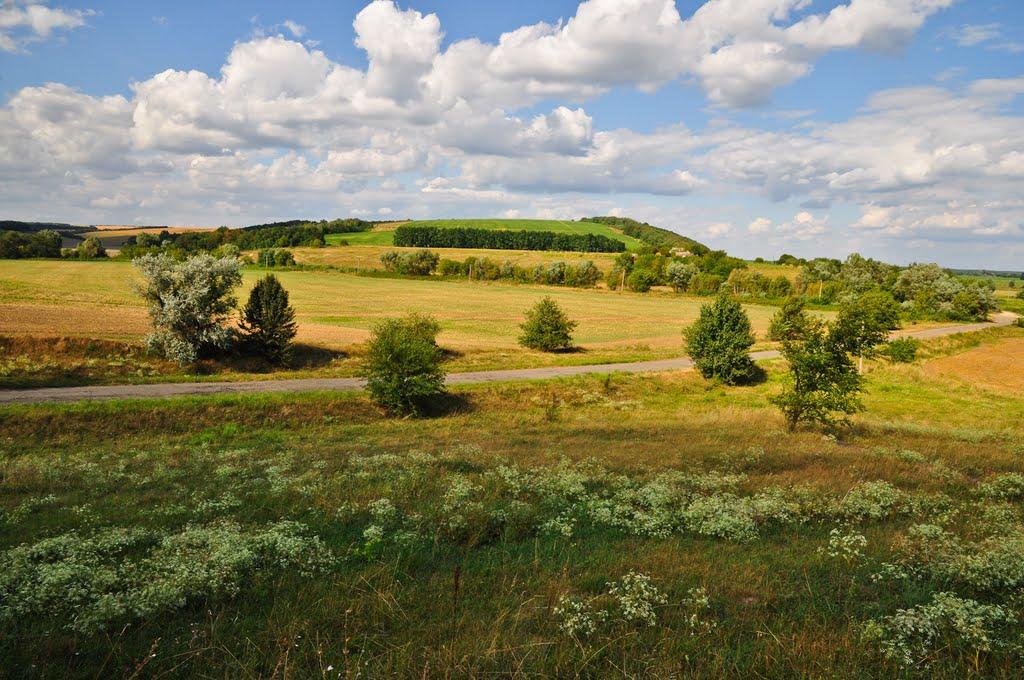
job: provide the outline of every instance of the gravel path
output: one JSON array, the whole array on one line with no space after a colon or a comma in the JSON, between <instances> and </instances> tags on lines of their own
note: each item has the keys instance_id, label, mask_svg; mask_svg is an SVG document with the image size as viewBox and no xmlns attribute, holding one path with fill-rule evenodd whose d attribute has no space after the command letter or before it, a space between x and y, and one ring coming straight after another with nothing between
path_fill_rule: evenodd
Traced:
<instances>
[{"instance_id":1,"label":"gravel path","mask_svg":"<svg viewBox=\"0 0 1024 680\"><path fill-rule=\"evenodd\" d=\"M157 398L222 394L309 392L326 391L357 391L363 389L364 381L359 378L310 378L233 382L205 382L14 389L0 390L0 404L51 402L69 402L114 399ZM458 373L449 374L446 381L448 385L526 380L540 380L589 374L658 372L689 369L694 365L688 357L640 362L501 370ZM969 324L898 333L899 335L925 339L939 338L959 333L978 331L993 327L1010 325L1016 318L1014 314L1003 313L996 316L993 322ZM750 354L756 361L781 357L778 351L761 351Z\"/></svg>"}]
</instances>

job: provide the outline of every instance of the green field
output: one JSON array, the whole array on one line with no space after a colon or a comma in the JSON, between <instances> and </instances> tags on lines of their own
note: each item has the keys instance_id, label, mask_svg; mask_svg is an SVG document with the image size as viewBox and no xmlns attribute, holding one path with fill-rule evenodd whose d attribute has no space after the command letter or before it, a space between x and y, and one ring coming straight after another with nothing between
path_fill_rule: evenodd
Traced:
<instances>
[{"instance_id":1,"label":"green field","mask_svg":"<svg viewBox=\"0 0 1024 680\"><path fill-rule=\"evenodd\" d=\"M460 388L437 418L387 419L362 396L318 394L0 408L0 652L6 675L25 677L686 677L1019 678L1024 550L1024 402L1019 389L979 388L989 369L984 357L1024 346L1024 330L1004 329L927 347L930 354L969 349L972 361L949 361L939 374L924 366L870 367L866 412L838 439L810 429L789 436L768 397L780 390L781 367L770 366L767 384L723 389L693 375L627 376Z\"/></svg>"},{"instance_id":2,"label":"green field","mask_svg":"<svg viewBox=\"0 0 1024 680\"><path fill-rule=\"evenodd\" d=\"M493 230L544 231L563 233L603 235L624 242L629 249L636 249L644 245L640 241L623 234L618 230L606 225L583 221L571 221L524 219L450 219L448 220L424 220L409 222L410 225L449 228L461 227ZM345 241L352 245L389 245L393 243L393 225L386 226L373 231L350 234L331 234L327 240L334 244Z\"/></svg>"}]
</instances>

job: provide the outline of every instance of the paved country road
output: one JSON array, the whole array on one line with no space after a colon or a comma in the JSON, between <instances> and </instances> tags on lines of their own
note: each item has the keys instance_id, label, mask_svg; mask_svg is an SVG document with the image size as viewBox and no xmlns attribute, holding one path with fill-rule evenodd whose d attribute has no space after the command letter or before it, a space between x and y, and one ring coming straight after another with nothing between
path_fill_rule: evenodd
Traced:
<instances>
[{"instance_id":1,"label":"paved country road","mask_svg":"<svg viewBox=\"0 0 1024 680\"><path fill-rule=\"evenodd\" d=\"M41 388L0 390L0 404L51 402L65 402L118 399L258 393L278 393L332 391L357 391L363 389L364 381L359 378L309 378L235 382L207 382ZM680 358L640 362L550 367L457 373L449 374L446 381L448 385L526 380L539 380L588 374L657 372L688 369L694 365L689 358ZM897 335L926 339L930 339L1010 325L1016 319L1016 315L1003 313L996 316L992 322L933 328L918 331L902 332ZM756 361L781 357L779 351L761 351L750 353Z\"/></svg>"}]
</instances>

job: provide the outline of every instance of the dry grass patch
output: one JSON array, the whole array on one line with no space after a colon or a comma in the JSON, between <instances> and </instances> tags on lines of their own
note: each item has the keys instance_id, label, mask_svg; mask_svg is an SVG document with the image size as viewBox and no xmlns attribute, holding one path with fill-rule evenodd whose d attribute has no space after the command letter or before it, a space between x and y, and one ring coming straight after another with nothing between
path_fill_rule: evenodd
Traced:
<instances>
[{"instance_id":1,"label":"dry grass patch","mask_svg":"<svg viewBox=\"0 0 1024 680\"><path fill-rule=\"evenodd\" d=\"M933 359L924 363L922 369L926 375L956 380L965 383L994 390L1016 394L1024 393L1024 338L1012 338L998 342L983 345L959 354Z\"/></svg>"}]
</instances>

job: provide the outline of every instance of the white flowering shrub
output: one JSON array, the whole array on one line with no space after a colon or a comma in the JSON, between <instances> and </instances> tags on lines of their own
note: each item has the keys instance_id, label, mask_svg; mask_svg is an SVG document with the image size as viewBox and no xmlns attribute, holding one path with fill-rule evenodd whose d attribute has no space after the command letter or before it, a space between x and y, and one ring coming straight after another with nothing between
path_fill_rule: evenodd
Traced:
<instances>
[{"instance_id":1,"label":"white flowering shrub","mask_svg":"<svg viewBox=\"0 0 1024 680\"><path fill-rule=\"evenodd\" d=\"M592 601L585 601L578 598L562 597L553 612L560 620L559 629L571 637L579 639L591 636L598 630L599 626L609 619L607 610L593 608Z\"/></svg>"},{"instance_id":2,"label":"white flowering shrub","mask_svg":"<svg viewBox=\"0 0 1024 680\"><path fill-rule=\"evenodd\" d=\"M948 655L958 651L968 658L1006 646L1006 641L1000 638L1000 630L1016 621L1014 615L1001 606L982 604L945 591L934 595L930 603L898 611L893 615L870 621L865 625L864 634L866 639L876 644L885 657L907 667L929 665L939 653Z\"/></svg>"},{"instance_id":3,"label":"white flowering shrub","mask_svg":"<svg viewBox=\"0 0 1024 680\"><path fill-rule=\"evenodd\" d=\"M984 496L1006 500L1018 500L1024 498L1024 475L1017 473L1007 473L998 475L989 481L984 483L979 486L980 493Z\"/></svg>"},{"instance_id":4,"label":"white flowering shrub","mask_svg":"<svg viewBox=\"0 0 1024 680\"><path fill-rule=\"evenodd\" d=\"M666 603L668 598L654 584L649 576L631 571L624 576L619 582L608 583L608 593L614 600L619 618L624 621L631 623L636 622L651 626L655 625L657 620L657 607Z\"/></svg>"},{"instance_id":5,"label":"white flowering shrub","mask_svg":"<svg viewBox=\"0 0 1024 680\"><path fill-rule=\"evenodd\" d=\"M8 626L20 618L52 617L68 629L85 633L99 631L118 621L135 617L146 617L182 607L194 599L237 595L248 583L271 574L292 570L305 576L327 569L334 562L330 550L316 537L308 535L301 523L281 522L253 530L228 521L203 526L189 526L177 533L161 536L151 531L110 528L88 536L70 533L13 548L0 555L0 622Z\"/></svg>"},{"instance_id":6,"label":"white flowering shrub","mask_svg":"<svg viewBox=\"0 0 1024 680\"><path fill-rule=\"evenodd\" d=\"M901 492L886 481L872 481L862 483L852 487L839 503L836 509L838 515L851 520L877 520L885 518L894 508L901 499Z\"/></svg>"},{"instance_id":7,"label":"white flowering shrub","mask_svg":"<svg viewBox=\"0 0 1024 680\"><path fill-rule=\"evenodd\" d=\"M867 546L867 540L865 536L848 529L844 530L834 527L830 532L827 546L820 551L829 557L851 564L858 562L864 557L864 550Z\"/></svg>"}]
</instances>

